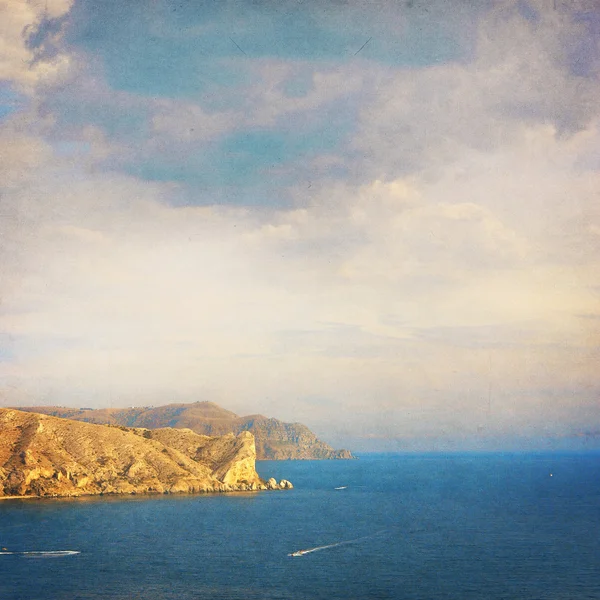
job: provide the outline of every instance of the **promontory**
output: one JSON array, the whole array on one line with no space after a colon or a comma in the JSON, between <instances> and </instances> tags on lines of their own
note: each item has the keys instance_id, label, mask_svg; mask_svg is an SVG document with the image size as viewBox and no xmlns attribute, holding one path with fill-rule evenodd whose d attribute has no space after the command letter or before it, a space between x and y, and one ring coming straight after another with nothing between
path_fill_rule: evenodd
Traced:
<instances>
[{"instance_id":1,"label":"promontory","mask_svg":"<svg viewBox=\"0 0 600 600\"><path fill-rule=\"evenodd\" d=\"M35 412L92 423L109 424L152 429L165 427L188 428L201 435L223 435L229 433L237 435L244 431L254 434L258 460L329 459L350 459L354 458L349 450L336 450L320 439L307 427L300 423L288 423L258 414L246 416L240 416L211 402L202 402L171 404L160 406L139 406L127 408L72 408L53 406L18 407L19 410Z\"/></svg>"},{"instance_id":2,"label":"promontory","mask_svg":"<svg viewBox=\"0 0 600 600\"><path fill-rule=\"evenodd\" d=\"M75 496L105 494L180 493L247 491L292 488L291 482L284 480L278 483L273 479L264 482L255 470L256 453L254 437L249 431L216 437L197 434L190 430L169 428L149 429L93 424L11 409L0 409L0 497L25 496Z\"/></svg>"}]
</instances>

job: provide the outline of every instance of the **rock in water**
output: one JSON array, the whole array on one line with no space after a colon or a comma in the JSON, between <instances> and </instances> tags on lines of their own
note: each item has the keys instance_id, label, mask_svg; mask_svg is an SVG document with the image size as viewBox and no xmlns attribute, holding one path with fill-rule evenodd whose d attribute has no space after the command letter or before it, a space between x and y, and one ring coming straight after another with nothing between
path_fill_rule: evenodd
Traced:
<instances>
[{"instance_id":1,"label":"rock in water","mask_svg":"<svg viewBox=\"0 0 600 600\"><path fill-rule=\"evenodd\" d=\"M255 469L256 454L254 437L248 431L236 436L232 434L221 437L199 435L188 429L161 429L151 430L85 423L38 414L9 409L0 409L0 496L75 496L95 494L176 493L213 492L265 489L269 487L260 478Z\"/></svg>"}]
</instances>

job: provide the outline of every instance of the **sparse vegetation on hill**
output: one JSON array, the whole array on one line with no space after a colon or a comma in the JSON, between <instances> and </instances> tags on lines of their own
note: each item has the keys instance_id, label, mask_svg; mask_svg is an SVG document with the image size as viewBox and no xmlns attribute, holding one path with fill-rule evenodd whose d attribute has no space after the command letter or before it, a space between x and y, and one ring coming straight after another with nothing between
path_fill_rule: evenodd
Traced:
<instances>
[{"instance_id":1,"label":"sparse vegetation on hill","mask_svg":"<svg viewBox=\"0 0 600 600\"><path fill-rule=\"evenodd\" d=\"M80 409L56 407L20 407L19 410L36 412L91 423L120 425L128 427L141 427L151 429L168 427L179 428L188 428L200 435L223 435L230 433L237 435L244 431L249 431L254 435L256 442L257 458L272 460L301 459L352 459L352 454L347 450L336 450L321 440L305 426L299 423L287 423L261 415L239 416L211 402L198 402L190 404L173 404L157 407L137 407L122 409Z\"/></svg>"},{"instance_id":2,"label":"sparse vegetation on hill","mask_svg":"<svg viewBox=\"0 0 600 600\"><path fill-rule=\"evenodd\" d=\"M0 496L76 496L94 494L178 493L244 491L292 487L289 482L261 481L255 469L256 456L254 438L250 432L214 437L199 435L188 429L133 429L122 426L98 425L10 409L0 409Z\"/></svg>"}]
</instances>

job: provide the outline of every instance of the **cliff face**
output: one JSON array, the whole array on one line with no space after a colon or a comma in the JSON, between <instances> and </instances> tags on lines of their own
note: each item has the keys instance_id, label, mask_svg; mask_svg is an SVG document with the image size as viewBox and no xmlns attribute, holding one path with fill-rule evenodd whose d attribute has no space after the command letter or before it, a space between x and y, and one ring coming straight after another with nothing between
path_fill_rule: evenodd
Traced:
<instances>
[{"instance_id":1,"label":"cliff face","mask_svg":"<svg viewBox=\"0 0 600 600\"><path fill-rule=\"evenodd\" d=\"M315 434L305 426L299 423L289 424L278 420L258 415L251 417L247 417L245 421L239 425L239 430L246 429L254 434L256 438L257 453L261 458L274 460L297 459L350 459L354 456L347 450L335 450L327 444L317 438Z\"/></svg>"},{"instance_id":2,"label":"cliff face","mask_svg":"<svg viewBox=\"0 0 600 600\"><path fill-rule=\"evenodd\" d=\"M178 428L187 428L198 434L205 435L224 435L230 433L237 435L245 431L252 433L256 441L257 459L283 460L288 459L352 459L352 454L347 450L336 450L321 440L304 425L297 423L292 424L259 415L241 417L210 402L197 402L192 404L174 404L158 407L140 407L125 409L78 409L55 407L25 407L20 410L37 412L87 422L120 425L131 427L142 427L150 429L169 427Z\"/></svg>"},{"instance_id":3,"label":"cliff face","mask_svg":"<svg viewBox=\"0 0 600 600\"><path fill-rule=\"evenodd\" d=\"M292 486L285 480L278 484L272 480L264 483L255 471L255 445L253 436L246 431L236 437L232 434L218 438L199 435L189 430L158 429L153 430L91 424L9 409L0 409L0 496L76 496L94 494L170 493L215 492L285 488Z\"/></svg>"}]
</instances>

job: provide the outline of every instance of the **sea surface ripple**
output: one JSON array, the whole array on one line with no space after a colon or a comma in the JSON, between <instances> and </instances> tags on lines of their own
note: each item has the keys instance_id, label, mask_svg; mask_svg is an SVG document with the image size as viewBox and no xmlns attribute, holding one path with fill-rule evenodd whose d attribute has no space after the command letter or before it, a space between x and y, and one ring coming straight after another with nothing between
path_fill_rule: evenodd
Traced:
<instances>
[{"instance_id":1,"label":"sea surface ripple","mask_svg":"<svg viewBox=\"0 0 600 600\"><path fill-rule=\"evenodd\" d=\"M51 500L6 500L0 503L0 548L0 597L4 600L41 600L114 599L123 600L254 599L436 599L535 600L600 599L600 453L570 454L471 454L363 455L357 461L305 461L261 462L256 466L262 475L290 479L296 488L285 491L207 496L124 497ZM28 552L49 552L53 560L28 560Z\"/></svg>"}]
</instances>

